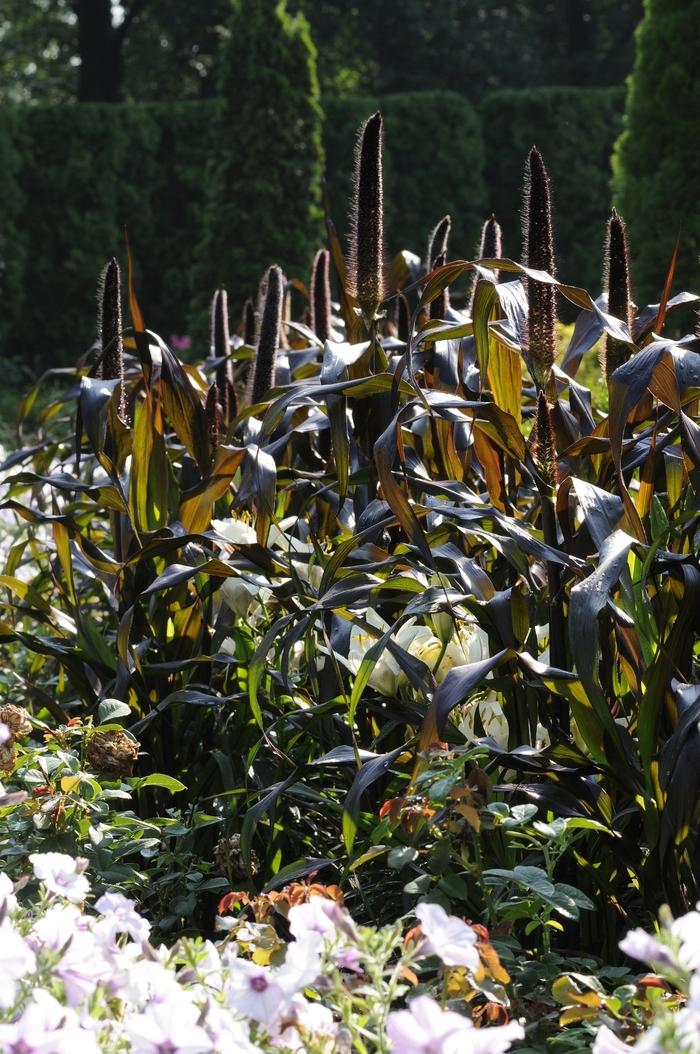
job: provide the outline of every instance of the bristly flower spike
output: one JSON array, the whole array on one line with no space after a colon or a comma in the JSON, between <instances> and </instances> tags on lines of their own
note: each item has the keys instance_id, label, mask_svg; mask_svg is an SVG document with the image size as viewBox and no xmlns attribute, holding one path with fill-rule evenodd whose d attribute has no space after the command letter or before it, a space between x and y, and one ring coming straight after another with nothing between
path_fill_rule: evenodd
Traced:
<instances>
[{"instance_id":1,"label":"bristly flower spike","mask_svg":"<svg viewBox=\"0 0 700 1054\"><path fill-rule=\"evenodd\" d=\"M558 481L556 446L550 412L544 391L540 391L538 395L535 430L535 448L533 452L534 459L540 474L546 485L553 490Z\"/></svg>"},{"instance_id":2,"label":"bristly flower spike","mask_svg":"<svg viewBox=\"0 0 700 1054\"><path fill-rule=\"evenodd\" d=\"M275 383L277 354L279 349L285 284L284 276L279 266L273 265L268 271L266 277L266 290L260 326L260 331L250 389L250 402L254 404L264 401Z\"/></svg>"},{"instance_id":3,"label":"bristly flower spike","mask_svg":"<svg viewBox=\"0 0 700 1054\"><path fill-rule=\"evenodd\" d=\"M449 214L442 218L432 231L429 237L426 258L426 274L435 269L436 265L435 261L440 256L447 258L448 242L451 229L451 218Z\"/></svg>"},{"instance_id":4,"label":"bristly flower spike","mask_svg":"<svg viewBox=\"0 0 700 1054\"><path fill-rule=\"evenodd\" d=\"M312 268L309 294L310 328L323 343L330 338L332 313L331 307L330 272L330 252L326 249L320 249L315 255Z\"/></svg>"},{"instance_id":5,"label":"bristly flower spike","mask_svg":"<svg viewBox=\"0 0 700 1054\"><path fill-rule=\"evenodd\" d=\"M528 157L525 176L525 194L523 221L525 249L524 254L526 265L535 270L544 271L554 278L555 272L555 261L551 206L550 182L542 156L534 145ZM528 319L528 365L537 389L543 391L550 377L556 350L556 294L554 286L527 277L525 281L529 308Z\"/></svg>"},{"instance_id":6,"label":"bristly flower spike","mask_svg":"<svg viewBox=\"0 0 700 1054\"><path fill-rule=\"evenodd\" d=\"M208 424L211 447L213 457L220 444L222 425L222 408L218 400L218 391L217 384L213 383L208 390L205 405L205 412Z\"/></svg>"},{"instance_id":7,"label":"bristly flower spike","mask_svg":"<svg viewBox=\"0 0 700 1054\"><path fill-rule=\"evenodd\" d=\"M222 287L215 292L211 310L211 352L215 358L221 360L216 370L217 402L221 409L222 423L225 428L235 417L238 410L236 393L234 384L232 363L229 357L230 349L229 323L227 293Z\"/></svg>"},{"instance_id":8,"label":"bristly flower spike","mask_svg":"<svg viewBox=\"0 0 700 1054\"><path fill-rule=\"evenodd\" d=\"M248 297L244 303L242 321L242 331L244 344L248 346L254 346L255 342L255 329L256 327L255 314L252 298Z\"/></svg>"},{"instance_id":9,"label":"bristly flower spike","mask_svg":"<svg viewBox=\"0 0 700 1054\"><path fill-rule=\"evenodd\" d=\"M383 179L382 166L383 120L381 113L377 112L363 124L358 137L355 168L355 187L351 215L351 238L348 262L348 279L349 291L356 299L367 323L373 320L384 295Z\"/></svg>"},{"instance_id":10,"label":"bristly flower spike","mask_svg":"<svg viewBox=\"0 0 700 1054\"><path fill-rule=\"evenodd\" d=\"M119 399L118 414L122 422L126 423L126 402L124 386L124 364L123 357L120 268L116 258L112 258L107 264L102 272L98 289L98 323L100 344L102 352L100 375L104 380L119 380Z\"/></svg>"},{"instance_id":11,"label":"bristly flower spike","mask_svg":"<svg viewBox=\"0 0 700 1054\"><path fill-rule=\"evenodd\" d=\"M495 259L502 258L503 253L502 238L502 230L493 212L489 219L483 224L477 253L477 259ZM479 276L475 272L470 299L470 312L472 311L475 291ZM500 272L495 269L492 273L494 281L498 282Z\"/></svg>"},{"instance_id":12,"label":"bristly flower spike","mask_svg":"<svg viewBox=\"0 0 700 1054\"><path fill-rule=\"evenodd\" d=\"M631 331L633 316L630 259L627 230L623 218L613 209L607 225L604 266L604 284L608 297L608 313L623 321ZM608 384L615 369L624 364L630 357L630 347L607 333L602 361L605 377Z\"/></svg>"}]
</instances>

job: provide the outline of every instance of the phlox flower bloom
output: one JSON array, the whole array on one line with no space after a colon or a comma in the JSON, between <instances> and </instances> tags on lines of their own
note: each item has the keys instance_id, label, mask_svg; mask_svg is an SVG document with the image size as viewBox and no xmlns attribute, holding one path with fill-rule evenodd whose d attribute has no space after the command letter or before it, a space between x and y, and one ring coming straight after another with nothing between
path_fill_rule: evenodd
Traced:
<instances>
[{"instance_id":1,"label":"phlox flower bloom","mask_svg":"<svg viewBox=\"0 0 700 1054\"><path fill-rule=\"evenodd\" d=\"M97 1042L91 1032L81 1026L76 1014L59 1003L48 992L37 990L19 1019L14 1023L0 1025L0 1050L7 1054L100 1054Z\"/></svg>"},{"instance_id":2,"label":"phlox flower bloom","mask_svg":"<svg viewBox=\"0 0 700 1054\"><path fill-rule=\"evenodd\" d=\"M24 939L14 928L11 922L6 918L0 925L0 1008L5 1009L13 1004L17 987L16 982L35 970L36 963L35 955Z\"/></svg>"},{"instance_id":3,"label":"phlox flower bloom","mask_svg":"<svg viewBox=\"0 0 700 1054\"><path fill-rule=\"evenodd\" d=\"M88 879L83 874L88 862L85 858L73 858L66 854L53 852L31 854L29 859L32 864L36 878L41 882L49 893L63 897L75 904L82 903L90 890Z\"/></svg>"},{"instance_id":4,"label":"phlox flower bloom","mask_svg":"<svg viewBox=\"0 0 700 1054\"><path fill-rule=\"evenodd\" d=\"M212 1054L214 1046L206 1031L197 1023L201 1012L190 1000L186 991L182 990L166 1001L147 1004L142 1013L127 1016L124 1023L125 1031L130 1041L132 1054Z\"/></svg>"},{"instance_id":5,"label":"phlox flower bloom","mask_svg":"<svg viewBox=\"0 0 700 1054\"><path fill-rule=\"evenodd\" d=\"M471 970L477 969L479 965L479 956L476 948L477 936L473 929L460 919L448 915L439 904L421 903L416 909L415 913L419 920L428 947L422 945L423 954L436 954L446 966L464 966Z\"/></svg>"},{"instance_id":6,"label":"phlox flower bloom","mask_svg":"<svg viewBox=\"0 0 700 1054\"><path fill-rule=\"evenodd\" d=\"M285 1016L284 1029L271 1037L274 1044L297 1054L305 1054L310 1045L309 1040L313 1039L313 1049L319 1049L322 1045L331 1052L338 1029L331 1010L317 1002L312 1002L299 995L293 998Z\"/></svg>"}]
</instances>

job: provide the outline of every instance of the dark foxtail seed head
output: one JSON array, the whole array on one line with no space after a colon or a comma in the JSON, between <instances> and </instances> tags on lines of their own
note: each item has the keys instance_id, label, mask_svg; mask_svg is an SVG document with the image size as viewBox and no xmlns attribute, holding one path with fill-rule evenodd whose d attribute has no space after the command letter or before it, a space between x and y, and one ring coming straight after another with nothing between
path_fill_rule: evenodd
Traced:
<instances>
[{"instance_id":1,"label":"dark foxtail seed head","mask_svg":"<svg viewBox=\"0 0 700 1054\"><path fill-rule=\"evenodd\" d=\"M551 207L550 182L542 157L534 146L529 153L525 176L523 222L525 249L524 254L526 265L533 269L544 271L554 277L555 271L555 262ZM548 379L554 362L556 346L556 294L553 286L526 277L526 287L529 307L528 322L528 364L538 390L543 389Z\"/></svg>"},{"instance_id":2,"label":"dark foxtail seed head","mask_svg":"<svg viewBox=\"0 0 700 1054\"><path fill-rule=\"evenodd\" d=\"M440 220L429 236L428 245L426 256L426 274L435 269L437 256L444 256L447 260L447 254L448 244L451 227L451 218L449 214Z\"/></svg>"},{"instance_id":3,"label":"dark foxtail seed head","mask_svg":"<svg viewBox=\"0 0 700 1054\"><path fill-rule=\"evenodd\" d=\"M233 368L229 356L230 348L227 294L225 289L218 289L214 295L211 312L211 350L214 357L221 360L217 366L215 383L217 391L216 399L221 411L222 424L226 427L237 414L237 397L233 380Z\"/></svg>"},{"instance_id":4,"label":"dark foxtail seed head","mask_svg":"<svg viewBox=\"0 0 700 1054\"><path fill-rule=\"evenodd\" d=\"M607 225L604 268L604 283L608 296L608 313L623 321L631 331L633 316L630 261L627 231L622 217L613 209ZM630 348L607 333L603 358L603 367L606 379L609 383L612 372L629 359Z\"/></svg>"},{"instance_id":5,"label":"dark foxtail seed head","mask_svg":"<svg viewBox=\"0 0 700 1054\"><path fill-rule=\"evenodd\" d=\"M432 300L429 306L429 315L430 319L446 319L449 308L449 291L446 286L436 298ZM434 258L432 265L433 269L444 266L446 262L446 253L442 252L438 256Z\"/></svg>"},{"instance_id":6,"label":"dark foxtail seed head","mask_svg":"<svg viewBox=\"0 0 700 1054\"><path fill-rule=\"evenodd\" d=\"M245 302L243 309L242 324L242 331L244 344L252 347L255 343L255 329L256 325L255 318L255 312L252 299L249 297Z\"/></svg>"},{"instance_id":7,"label":"dark foxtail seed head","mask_svg":"<svg viewBox=\"0 0 700 1054\"><path fill-rule=\"evenodd\" d=\"M383 188L382 159L383 121L381 113L377 112L363 125L358 138L355 169L355 188L351 214L351 239L348 263L348 276L349 290L355 297L366 319L373 319L384 296Z\"/></svg>"},{"instance_id":8,"label":"dark foxtail seed head","mask_svg":"<svg viewBox=\"0 0 700 1054\"><path fill-rule=\"evenodd\" d=\"M329 339L331 328L330 256L328 249L320 249L315 255L313 263L310 284L309 308L310 312L310 327L319 339L324 342Z\"/></svg>"},{"instance_id":9,"label":"dark foxtail seed head","mask_svg":"<svg viewBox=\"0 0 700 1054\"><path fill-rule=\"evenodd\" d=\"M477 251L477 259L494 259L501 258L503 253L502 242L502 230L493 213L483 226ZM473 308L474 296L479 275L475 272L470 299L470 312ZM494 280L498 281L499 271L492 271Z\"/></svg>"},{"instance_id":10,"label":"dark foxtail seed head","mask_svg":"<svg viewBox=\"0 0 700 1054\"><path fill-rule=\"evenodd\" d=\"M268 271L266 277L266 290L260 325L260 330L250 390L250 401L254 404L264 401L275 382L277 353L279 348L285 283L283 274L279 266L272 266Z\"/></svg>"},{"instance_id":11,"label":"dark foxtail seed head","mask_svg":"<svg viewBox=\"0 0 700 1054\"><path fill-rule=\"evenodd\" d=\"M120 268L116 259L112 258L105 267L101 276L98 291L98 316L99 335L102 352L101 377L107 380L120 380L119 415L123 422L126 418L122 332L121 294Z\"/></svg>"},{"instance_id":12,"label":"dark foxtail seed head","mask_svg":"<svg viewBox=\"0 0 700 1054\"><path fill-rule=\"evenodd\" d=\"M557 482L557 462L556 447L550 412L544 392L540 390L538 397L535 431L534 459L540 474L548 487L554 488Z\"/></svg>"},{"instance_id":13,"label":"dark foxtail seed head","mask_svg":"<svg viewBox=\"0 0 700 1054\"><path fill-rule=\"evenodd\" d=\"M213 456L219 447L223 422L222 419L223 415L221 406L218 400L218 391L217 384L213 383L209 388L206 399L205 410L209 431L210 442Z\"/></svg>"},{"instance_id":14,"label":"dark foxtail seed head","mask_svg":"<svg viewBox=\"0 0 700 1054\"><path fill-rule=\"evenodd\" d=\"M400 292L397 297L396 321L397 325L397 335L399 339L405 343L408 343L410 336L411 314L409 303L405 295Z\"/></svg>"}]
</instances>

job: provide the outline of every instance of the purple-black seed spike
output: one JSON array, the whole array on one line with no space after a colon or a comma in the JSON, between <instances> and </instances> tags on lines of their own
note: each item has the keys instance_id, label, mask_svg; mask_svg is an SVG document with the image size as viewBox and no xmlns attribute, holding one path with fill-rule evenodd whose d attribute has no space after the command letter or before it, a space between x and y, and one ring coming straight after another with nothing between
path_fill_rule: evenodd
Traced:
<instances>
[{"instance_id":1,"label":"purple-black seed spike","mask_svg":"<svg viewBox=\"0 0 700 1054\"><path fill-rule=\"evenodd\" d=\"M542 157L537 148L533 146L528 157L525 175L525 189L523 217L523 228L525 248L524 255L526 265L535 270L544 271L554 278L555 272L555 261L551 206L550 181ZM556 294L553 286L527 277L525 281L529 308L528 319L528 352L529 364L536 386L540 390L545 387L554 363L556 348Z\"/></svg>"},{"instance_id":2,"label":"purple-black seed spike","mask_svg":"<svg viewBox=\"0 0 700 1054\"><path fill-rule=\"evenodd\" d=\"M222 423L226 427L237 414L237 397L233 380L233 367L229 357L230 347L228 305L226 289L216 290L212 303L211 320L211 350L214 357L221 360L217 367L215 380L217 391L217 401L221 409Z\"/></svg>"},{"instance_id":3,"label":"purple-black seed spike","mask_svg":"<svg viewBox=\"0 0 700 1054\"><path fill-rule=\"evenodd\" d=\"M476 259L492 259L501 258L503 253L502 242L502 230L494 214L483 224ZM479 276L475 273L470 296L470 313L473 309L474 297ZM499 278L499 271L491 271L496 283Z\"/></svg>"},{"instance_id":4,"label":"purple-black seed spike","mask_svg":"<svg viewBox=\"0 0 700 1054\"><path fill-rule=\"evenodd\" d=\"M356 154L354 195L351 213L351 238L348 262L348 284L350 292L354 295L366 319L373 319L384 296L383 178L382 163L383 119L381 113L377 112L365 122L359 133Z\"/></svg>"},{"instance_id":5,"label":"purple-black seed spike","mask_svg":"<svg viewBox=\"0 0 700 1054\"><path fill-rule=\"evenodd\" d=\"M325 342L330 337L332 313L331 306L330 273L330 252L326 249L321 249L315 254L311 274L309 300L309 323L312 330L321 341Z\"/></svg>"},{"instance_id":6,"label":"purple-black seed spike","mask_svg":"<svg viewBox=\"0 0 700 1054\"><path fill-rule=\"evenodd\" d=\"M257 348L250 392L250 401L254 404L264 401L275 383L277 354L279 349L285 282L281 269L277 266L272 266L267 273L266 289Z\"/></svg>"},{"instance_id":7,"label":"purple-black seed spike","mask_svg":"<svg viewBox=\"0 0 700 1054\"><path fill-rule=\"evenodd\" d=\"M408 300L404 294L400 292L397 297L396 321L398 338L405 343L408 343L410 337L411 313Z\"/></svg>"},{"instance_id":8,"label":"purple-black seed spike","mask_svg":"<svg viewBox=\"0 0 700 1054\"><path fill-rule=\"evenodd\" d=\"M449 308L449 291L447 285L436 298L431 301L429 308L429 315L430 319L446 319ZM446 253L442 251L433 261L433 270L445 265L446 261Z\"/></svg>"},{"instance_id":9,"label":"purple-black seed spike","mask_svg":"<svg viewBox=\"0 0 700 1054\"><path fill-rule=\"evenodd\" d=\"M100 343L102 351L102 361L100 374L104 380L120 380L118 413L121 420L126 421L126 406L124 384L124 362L123 357L120 268L116 258L112 258L105 267L101 276L98 291L98 322Z\"/></svg>"},{"instance_id":10,"label":"purple-black seed spike","mask_svg":"<svg viewBox=\"0 0 700 1054\"><path fill-rule=\"evenodd\" d=\"M244 303L242 319L242 331L244 344L248 346L254 346L255 342L255 330L256 326L255 317L255 313L252 298L248 297Z\"/></svg>"},{"instance_id":11,"label":"purple-black seed spike","mask_svg":"<svg viewBox=\"0 0 700 1054\"><path fill-rule=\"evenodd\" d=\"M535 441L533 455L539 472L548 487L554 488L558 479L556 446L550 411L544 391L540 391L538 395L535 430Z\"/></svg>"},{"instance_id":12,"label":"purple-black seed spike","mask_svg":"<svg viewBox=\"0 0 700 1054\"><path fill-rule=\"evenodd\" d=\"M604 266L604 283L608 296L608 313L623 321L631 331L633 316L633 309L629 247L626 226L621 216L613 209L607 225ZM603 369L608 383L615 369L624 364L630 357L630 347L606 333L605 346L602 358Z\"/></svg>"},{"instance_id":13,"label":"purple-black seed spike","mask_svg":"<svg viewBox=\"0 0 700 1054\"><path fill-rule=\"evenodd\" d=\"M447 259L448 242L451 229L451 218L449 214L442 218L432 231L429 237L426 258L426 273L434 270L436 265L435 261L439 256L443 256Z\"/></svg>"}]
</instances>

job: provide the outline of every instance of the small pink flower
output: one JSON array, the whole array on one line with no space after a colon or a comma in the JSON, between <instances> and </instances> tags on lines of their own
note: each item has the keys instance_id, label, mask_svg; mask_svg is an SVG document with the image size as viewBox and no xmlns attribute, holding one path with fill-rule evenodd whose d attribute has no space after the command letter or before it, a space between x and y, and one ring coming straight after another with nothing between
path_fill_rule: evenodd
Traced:
<instances>
[{"instance_id":1,"label":"small pink flower","mask_svg":"<svg viewBox=\"0 0 700 1054\"><path fill-rule=\"evenodd\" d=\"M475 971L479 965L479 957L476 948L477 936L473 929L460 919L453 916L449 916L439 904L420 903L414 912L420 921L422 930L427 942L427 948L424 944L419 950L423 954L433 954L439 957L446 966L463 966Z\"/></svg>"},{"instance_id":2,"label":"small pink flower","mask_svg":"<svg viewBox=\"0 0 700 1054\"><path fill-rule=\"evenodd\" d=\"M173 334L170 338L170 344L173 350L180 352L184 352L189 351L192 345L192 338L187 335L180 336Z\"/></svg>"}]
</instances>

